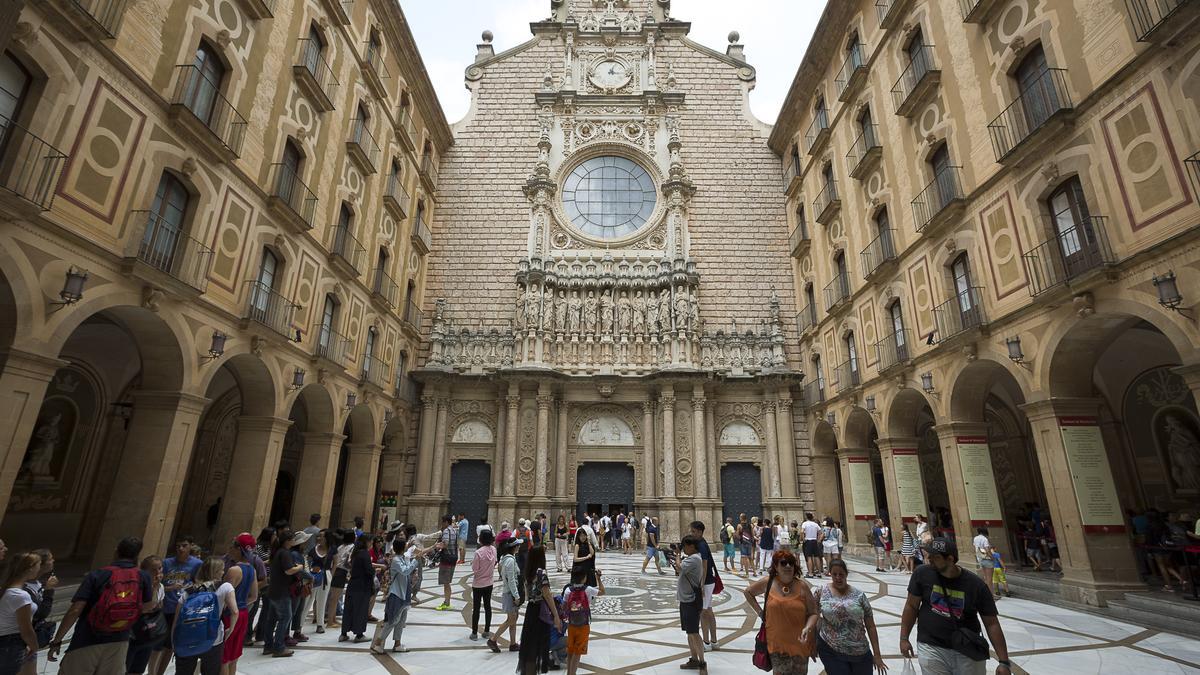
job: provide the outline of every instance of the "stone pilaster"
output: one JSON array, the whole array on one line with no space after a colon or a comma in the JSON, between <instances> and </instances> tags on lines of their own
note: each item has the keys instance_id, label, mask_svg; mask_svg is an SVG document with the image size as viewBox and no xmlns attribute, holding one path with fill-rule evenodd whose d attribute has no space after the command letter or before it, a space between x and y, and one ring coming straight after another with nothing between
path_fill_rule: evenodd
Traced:
<instances>
[{"instance_id":1,"label":"stone pilaster","mask_svg":"<svg viewBox=\"0 0 1200 675\"><path fill-rule=\"evenodd\" d=\"M214 542L230 542L239 532L254 532L268 523L282 452L284 437L292 423L290 419L242 416L237 419L237 439L233 453L232 468L223 497ZM136 438L131 429L130 439Z\"/></svg>"},{"instance_id":2,"label":"stone pilaster","mask_svg":"<svg viewBox=\"0 0 1200 675\"><path fill-rule=\"evenodd\" d=\"M504 463L504 487L503 494L507 497L511 498L515 497L517 484L516 476L519 410L521 398L518 385L514 383L510 385L508 394L505 399L507 407L507 416Z\"/></svg>"},{"instance_id":3,"label":"stone pilaster","mask_svg":"<svg viewBox=\"0 0 1200 675\"><path fill-rule=\"evenodd\" d=\"M567 485L567 476L569 420L570 402L560 399L557 406L556 456L555 467L554 495L560 503L565 503L568 498Z\"/></svg>"},{"instance_id":4,"label":"stone pilaster","mask_svg":"<svg viewBox=\"0 0 1200 675\"><path fill-rule=\"evenodd\" d=\"M0 496L0 519L5 512L11 497L12 489L24 459L48 385L57 370L69 363L49 355L10 348L0 360L4 365L0 375L0 410L5 411L0 417Z\"/></svg>"},{"instance_id":5,"label":"stone pilaster","mask_svg":"<svg viewBox=\"0 0 1200 675\"><path fill-rule=\"evenodd\" d=\"M422 495L428 495L432 493L431 480L434 461L434 440L437 412L437 400L432 392L428 391L421 396L422 401L415 485L415 491Z\"/></svg>"},{"instance_id":6,"label":"stone pilaster","mask_svg":"<svg viewBox=\"0 0 1200 675\"><path fill-rule=\"evenodd\" d=\"M309 432L302 435L303 445L302 456L293 505L292 523L306 523L310 513L321 513L325 525L334 525L329 522L333 497L336 486L337 469L345 436L339 433Z\"/></svg>"},{"instance_id":7,"label":"stone pilaster","mask_svg":"<svg viewBox=\"0 0 1200 675\"><path fill-rule=\"evenodd\" d=\"M794 507L789 507L787 515L789 520L795 517L800 509L798 501L799 497L797 474L794 429L792 414L793 402L789 392L785 389L780 391L778 405L776 413L779 448L781 479L781 488L783 497L796 503Z\"/></svg>"},{"instance_id":8,"label":"stone pilaster","mask_svg":"<svg viewBox=\"0 0 1200 675\"><path fill-rule=\"evenodd\" d=\"M900 533L902 522L911 521L919 514L928 517L928 507L925 503L924 477L918 472L913 484L901 484L897 474L895 457L899 455L917 457L918 438L881 438L876 441L881 457L887 502L888 525L892 532ZM922 507L918 510L910 513L904 511L901 490L906 492L911 491L921 496Z\"/></svg>"},{"instance_id":9,"label":"stone pilaster","mask_svg":"<svg viewBox=\"0 0 1200 675\"><path fill-rule=\"evenodd\" d=\"M708 445L706 441L706 432L704 412L706 401L702 387L697 387L694 391L692 400L693 420L692 428L693 432L694 466L694 496L698 501L709 497L708 475Z\"/></svg>"},{"instance_id":10,"label":"stone pilaster","mask_svg":"<svg viewBox=\"0 0 1200 675\"><path fill-rule=\"evenodd\" d=\"M661 394L659 402L662 410L663 422L662 447L664 472L662 496L671 499L675 498L676 494L674 474L675 461L674 442L674 421L676 398L673 392L668 391Z\"/></svg>"},{"instance_id":11,"label":"stone pilaster","mask_svg":"<svg viewBox=\"0 0 1200 675\"><path fill-rule=\"evenodd\" d=\"M939 440L954 527L954 532L960 551L963 566L969 569L977 568L971 545L977 527L987 526L989 533L989 541L1004 554L1007 560L1015 560L1008 542L1007 532L1003 520L984 522L976 513L973 519L969 505L972 500L979 501L978 495L993 492L999 499L994 476L994 472L987 476L980 475L976 479L981 485L969 486L965 483L959 445L987 438L987 424L980 422L951 422L935 426Z\"/></svg>"},{"instance_id":12,"label":"stone pilaster","mask_svg":"<svg viewBox=\"0 0 1200 675\"><path fill-rule=\"evenodd\" d=\"M536 400L537 406L537 418L535 466L535 500L540 504L548 498L549 458L549 412L554 400L550 393L548 384L541 384Z\"/></svg>"},{"instance_id":13,"label":"stone pilaster","mask_svg":"<svg viewBox=\"0 0 1200 675\"><path fill-rule=\"evenodd\" d=\"M766 442L766 474L764 481L767 487L767 495L769 500L778 500L782 497L780 483L780 463L776 419L777 399L767 399L764 404L764 414ZM775 514L767 514L771 517Z\"/></svg>"},{"instance_id":14,"label":"stone pilaster","mask_svg":"<svg viewBox=\"0 0 1200 675\"><path fill-rule=\"evenodd\" d=\"M368 525L373 524L378 471L381 451L381 446L372 443L346 445L348 455L341 502L341 517L344 523L330 523L334 526L352 523L354 517L362 516Z\"/></svg>"},{"instance_id":15,"label":"stone pilaster","mask_svg":"<svg viewBox=\"0 0 1200 675\"><path fill-rule=\"evenodd\" d=\"M654 401L647 400L642 402L643 424L642 434L643 438L643 499L648 502L660 494L656 485L657 465L655 456Z\"/></svg>"},{"instance_id":16,"label":"stone pilaster","mask_svg":"<svg viewBox=\"0 0 1200 675\"><path fill-rule=\"evenodd\" d=\"M445 475L448 463L448 457L446 449L446 444L448 417L449 399L445 397L439 397L437 403L437 414L435 427L433 468L429 493L436 496L446 496Z\"/></svg>"},{"instance_id":17,"label":"stone pilaster","mask_svg":"<svg viewBox=\"0 0 1200 675\"><path fill-rule=\"evenodd\" d=\"M878 504L875 509L870 509L868 505L856 504L852 487L851 464L870 463L870 450L866 448L838 448L837 453L841 476L845 521L843 529L847 537L847 549L857 553L864 553L870 548L866 543L866 535L870 532L873 520L877 513ZM870 489L870 495L875 495L873 473L868 470L867 477L868 485L863 490Z\"/></svg>"}]
</instances>

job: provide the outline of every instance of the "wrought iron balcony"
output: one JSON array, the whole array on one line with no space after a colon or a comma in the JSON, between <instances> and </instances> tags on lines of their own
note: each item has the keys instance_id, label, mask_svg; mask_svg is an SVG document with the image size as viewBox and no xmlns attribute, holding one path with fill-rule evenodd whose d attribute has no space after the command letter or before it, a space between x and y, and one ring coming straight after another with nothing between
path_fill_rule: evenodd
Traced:
<instances>
[{"instance_id":1,"label":"wrought iron balcony","mask_svg":"<svg viewBox=\"0 0 1200 675\"><path fill-rule=\"evenodd\" d=\"M262 326L290 341L295 338L293 324L298 306L268 286L257 281L252 280L247 282L248 295L246 311L244 318L248 321Z\"/></svg>"},{"instance_id":2,"label":"wrought iron balcony","mask_svg":"<svg viewBox=\"0 0 1200 675\"><path fill-rule=\"evenodd\" d=\"M411 106L399 106L394 124L394 130L397 136L409 152L415 152L416 144L418 139L415 121L411 112Z\"/></svg>"},{"instance_id":3,"label":"wrought iron balcony","mask_svg":"<svg viewBox=\"0 0 1200 675\"><path fill-rule=\"evenodd\" d=\"M65 154L25 128L0 114L0 188L18 198L12 202L18 209L39 212L50 210L59 179L67 158Z\"/></svg>"},{"instance_id":4,"label":"wrought iron balcony","mask_svg":"<svg viewBox=\"0 0 1200 675\"><path fill-rule=\"evenodd\" d=\"M875 2L876 12L880 27L887 30L897 25L905 7L908 4L908 0L878 0Z\"/></svg>"},{"instance_id":5,"label":"wrought iron balcony","mask_svg":"<svg viewBox=\"0 0 1200 675\"><path fill-rule=\"evenodd\" d=\"M334 235L329 255L330 262L347 274L352 277L358 277L361 273L366 250L347 227L335 227Z\"/></svg>"},{"instance_id":6,"label":"wrought iron balcony","mask_svg":"<svg viewBox=\"0 0 1200 675\"><path fill-rule=\"evenodd\" d=\"M882 147L879 141L878 125L871 124L864 127L846 155L847 165L850 169L850 177L857 179L862 179L878 164L882 154Z\"/></svg>"},{"instance_id":7,"label":"wrought iron balcony","mask_svg":"<svg viewBox=\"0 0 1200 675\"><path fill-rule=\"evenodd\" d=\"M944 167L912 202L916 232L931 234L944 224L960 214L965 206L965 198L960 179L960 167Z\"/></svg>"},{"instance_id":8,"label":"wrought iron balcony","mask_svg":"<svg viewBox=\"0 0 1200 675\"><path fill-rule=\"evenodd\" d=\"M411 406L415 406L418 401L418 390L417 383L413 380L405 375L401 374L396 384L393 394L395 398L407 403Z\"/></svg>"},{"instance_id":9,"label":"wrought iron balcony","mask_svg":"<svg viewBox=\"0 0 1200 675\"><path fill-rule=\"evenodd\" d=\"M315 340L313 355L314 360L319 359L324 359L346 369L349 365L351 339L318 322L313 329Z\"/></svg>"},{"instance_id":10,"label":"wrought iron balcony","mask_svg":"<svg viewBox=\"0 0 1200 675\"><path fill-rule=\"evenodd\" d=\"M806 133L805 140L805 151L810 154L815 154L820 147L829 138L830 134L828 115L828 111L823 108L816 111L815 116Z\"/></svg>"},{"instance_id":11,"label":"wrought iron balcony","mask_svg":"<svg viewBox=\"0 0 1200 675\"><path fill-rule=\"evenodd\" d=\"M834 369L834 378L839 394L844 393L861 385L861 364L857 358L846 360Z\"/></svg>"},{"instance_id":12,"label":"wrought iron balcony","mask_svg":"<svg viewBox=\"0 0 1200 675\"><path fill-rule=\"evenodd\" d=\"M1171 31L1164 30L1181 11L1185 11L1187 6L1194 0L1126 0L1126 6L1131 18L1136 38L1139 42L1159 42L1168 38Z\"/></svg>"},{"instance_id":13,"label":"wrought iron balcony","mask_svg":"<svg viewBox=\"0 0 1200 675\"><path fill-rule=\"evenodd\" d=\"M62 30L74 40L83 40L89 38L102 40L116 38L130 0L49 0L36 3L39 9L45 12L48 22Z\"/></svg>"},{"instance_id":14,"label":"wrought iron balcony","mask_svg":"<svg viewBox=\"0 0 1200 675\"><path fill-rule=\"evenodd\" d=\"M799 334L803 335L811 329L815 327L817 322L816 309L813 305L806 305L796 316L797 325Z\"/></svg>"},{"instance_id":15,"label":"wrought iron balcony","mask_svg":"<svg viewBox=\"0 0 1200 675\"><path fill-rule=\"evenodd\" d=\"M195 140L218 158L226 161L239 157L247 128L247 121L222 94L218 83L211 81L194 63L175 66L175 77L176 83L169 112L172 119Z\"/></svg>"},{"instance_id":16,"label":"wrought iron balcony","mask_svg":"<svg viewBox=\"0 0 1200 675\"><path fill-rule=\"evenodd\" d=\"M317 201L317 197L288 164L279 163L271 165L274 176L271 193L268 200L268 205L298 232L306 232L312 229Z\"/></svg>"},{"instance_id":17,"label":"wrought iron balcony","mask_svg":"<svg viewBox=\"0 0 1200 675\"><path fill-rule=\"evenodd\" d=\"M1043 242L1022 256L1030 281L1030 294L1035 297L1060 285L1067 285L1094 270L1116 264L1117 260L1110 247L1106 232L1107 217L1092 216L1081 224L1061 231L1049 240Z\"/></svg>"},{"instance_id":18,"label":"wrought iron balcony","mask_svg":"<svg viewBox=\"0 0 1200 675\"><path fill-rule=\"evenodd\" d=\"M432 238L431 233L428 227L420 216L414 220L411 238L411 243L422 255L428 253L431 248L431 242Z\"/></svg>"},{"instance_id":19,"label":"wrought iron balcony","mask_svg":"<svg viewBox=\"0 0 1200 675\"><path fill-rule=\"evenodd\" d=\"M372 286L372 296L383 303L389 309L394 309L397 305L399 293L399 287L392 277L383 270L378 268L375 271Z\"/></svg>"},{"instance_id":20,"label":"wrought iron balcony","mask_svg":"<svg viewBox=\"0 0 1200 675\"><path fill-rule=\"evenodd\" d=\"M790 235L790 245L791 255L798 258L804 254L811 246L811 239L808 231L807 226L804 222L800 222Z\"/></svg>"},{"instance_id":21,"label":"wrought iron balcony","mask_svg":"<svg viewBox=\"0 0 1200 675\"><path fill-rule=\"evenodd\" d=\"M239 4L250 18L258 20L273 18L277 0L239 0Z\"/></svg>"},{"instance_id":22,"label":"wrought iron balcony","mask_svg":"<svg viewBox=\"0 0 1200 675\"><path fill-rule=\"evenodd\" d=\"M1200 152L1198 152L1185 159L1184 163L1193 189L1193 193L1197 196L1198 201L1200 201Z\"/></svg>"},{"instance_id":23,"label":"wrought iron balcony","mask_svg":"<svg viewBox=\"0 0 1200 675\"><path fill-rule=\"evenodd\" d=\"M423 318L423 314L420 308L410 299L406 301L402 318L403 326L409 329L415 333L419 333Z\"/></svg>"},{"instance_id":24,"label":"wrought iron balcony","mask_svg":"<svg viewBox=\"0 0 1200 675\"><path fill-rule=\"evenodd\" d=\"M988 322L983 304L984 292L983 287L971 287L933 309L939 344L966 332L986 326Z\"/></svg>"},{"instance_id":25,"label":"wrought iron balcony","mask_svg":"<svg viewBox=\"0 0 1200 675\"><path fill-rule=\"evenodd\" d=\"M299 61L293 67L294 75L301 90L311 101L318 111L325 112L335 110L334 99L336 90L339 85L333 71L326 60L321 43L308 38L302 38L298 40L300 47Z\"/></svg>"},{"instance_id":26,"label":"wrought iron balcony","mask_svg":"<svg viewBox=\"0 0 1200 675\"><path fill-rule=\"evenodd\" d=\"M877 237L869 243L867 247L860 253L865 278L869 279L883 268L888 263L895 261L896 257L894 242L894 230L889 228L881 231Z\"/></svg>"},{"instance_id":27,"label":"wrought iron balcony","mask_svg":"<svg viewBox=\"0 0 1200 675\"><path fill-rule=\"evenodd\" d=\"M790 193L799 182L800 168L797 161L791 161L783 168L783 185L785 193Z\"/></svg>"},{"instance_id":28,"label":"wrought iron balcony","mask_svg":"<svg viewBox=\"0 0 1200 675\"><path fill-rule=\"evenodd\" d=\"M804 399L807 406L813 406L823 404L826 400L826 393L824 383L819 380L815 380L804 385Z\"/></svg>"},{"instance_id":29,"label":"wrought iron balcony","mask_svg":"<svg viewBox=\"0 0 1200 675\"><path fill-rule=\"evenodd\" d=\"M361 118L354 118L351 124L351 131L350 138L346 141L347 152L350 157L365 174L373 174L377 172L377 163L379 151L379 146L368 127L369 122Z\"/></svg>"},{"instance_id":30,"label":"wrought iron balcony","mask_svg":"<svg viewBox=\"0 0 1200 675\"><path fill-rule=\"evenodd\" d=\"M878 358L878 371L882 374L904 365L912 359L912 347L913 343L908 328L889 334L877 342L875 346Z\"/></svg>"},{"instance_id":31,"label":"wrought iron balcony","mask_svg":"<svg viewBox=\"0 0 1200 675\"><path fill-rule=\"evenodd\" d=\"M337 25L349 25L351 21L351 15L353 4L353 0L323 0L323 3L331 17Z\"/></svg>"},{"instance_id":32,"label":"wrought iron balcony","mask_svg":"<svg viewBox=\"0 0 1200 675\"><path fill-rule=\"evenodd\" d=\"M846 275L839 275L823 288L826 311L832 313L844 305L847 304L851 294L849 280Z\"/></svg>"},{"instance_id":33,"label":"wrought iron balcony","mask_svg":"<svg viewBox=\"0 0 1200 675\"><path fill-rule=\"evenodd\" d=\"M898 115L909 117L916 113L917 109L930 98L940 82L940 69L936 60L933 45L922 45L912 54L912 59L891 90L893 101Z\"/></svg>"},{"instance_id":34,"label":"wrought iron balcony","mask_svg":"<svg viewBox=\"0 0 1200 675\"><path fill-rule=\"evenodd\" d=\"M381 390L387 390L391 387L390 372L390 367L379 359L375 357L367 357L360 375L360 384L371 385Z\"/></svg>"},{"instance_id":35,"label":"wrought iron balcony","mask_svg":"<svg viewBox=\"0 0 1200 675\"><path fill-rule=\"evenodd\" d=\"M399 220L405 220L409 206L409 196L402 183L399 176L393 173L388 177L385 189L384 198L384 205L392 212L393 216Z\"/></svg>"},{"instance_id":36,"label":"wrought iron balcony","mask_svg":"<svg viewBox=\"0 0 1200 675\"><path fill-rule=\"evenodd\" d=\"M865 46L860 43L851 46L835 80L839 101L847 101L867 79L867 64L864 54Z\"/></svg>"},{"instance_id":37,"label":"wrought iron balcony","mask_svg":"<svg viewBox=\"0 0 1200 675\"><path fill-rule=\"evenodd\" d=\"M993 14L998 9L1002 6L1005 0L959 0L964 23L974 23L981 24L986 22Z\"/></svg>"},{"instance_id":38,"label":"wrought iron balcony","mask_svg":"<svg viewBox=\"0 0 1200 675\"><path fill-rule=\"evenodd\" d=\"M419 172L422 181L429 192L436 192L438 181L438 167L432 156L427 154L422 159Z\"/></svg>"},{"instance_id":39,"label":"wrought iron balcony","mask_svg":"<svg viewBox=\"0 0 1200 675\"><path fill-rule=\"evenodd\" d=\"M364 42L364 51L361 61L368 85L372 88L375 95L383 100L389 96L383 81L391 78L385 64L381 48L370 40Z\"/></svg>"},{"instance_id":40,"label":"wrought iron balcony","mask_svg":"<svg viewBox=\"0 0 1200 675\"><path fill-rule=\"evenodd\" d=\"M142 236L131 240L131 253L129 269L136 274L144 273L148 269L166 276L178 283L173 285L179 290L202 293L206 291L213 258L212 250L171 223L144 209L130 212L131 231L136 232L141 228Z\"/></svg>"},{"instance_id":41,"label":"wrought iron balcony","mask_svg":"<svg viewBox=\"0 0 1200 675\"><path fill-rule=\"evenodd\" d=\"M1067 84L1066 69L1048 69L1025 88L1013 102L997 117L988 126L997 161L1002 163L1016 156L1016 151L1023 146L1030 145L1036 137L1047 138L1059 127L1051 123L1074 109Z\"/></svg>"},{"instance_id":42,"label":"wrought iron balcony","mask_svg":"<svg viewBox=\"0 0 1200 675\"><path fill-rule=\"evenodd\" d=\"M836 184L836 180L830 180L823 187L814 200L814 211L816 220L822 224L827 225L831 223L840 209L841 203Z\"/></svg>"}]
</instances>

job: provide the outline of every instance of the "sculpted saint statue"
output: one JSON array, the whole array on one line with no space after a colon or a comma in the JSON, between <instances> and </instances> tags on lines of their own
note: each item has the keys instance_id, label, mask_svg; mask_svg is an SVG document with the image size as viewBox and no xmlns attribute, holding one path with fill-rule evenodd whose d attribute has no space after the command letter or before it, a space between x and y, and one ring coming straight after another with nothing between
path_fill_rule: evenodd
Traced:
<instances>
[{"instance_id":1,"label":"sculpted saint statue","mask_svg":"<svg viewBox=\"0 0 1200 675\"><path fill-rule=\"evenodd\" d=\"M528 306L530 303L530 296L528 287L518 294L514 309L514 317L517 330L525 330L528 325Z\"/></svg>"},{"instance_id":2,"label":"sculpted saint statue","mask_svg":"<svg viewBox=\"0 0 1200 675\"><path fill-rule=\"evenodd\" d=\"M528 292L529 301L527 306L528 318L528 327L532 330L541 330L541 317L542 309L541 305L542 295L540 289L533 285Z\"/></svg>"},{"instance_id":3,"label":"sculpted saint statue","mask_svg":"<svg viewBox=\"0 0 1200 675\"><path fill-rule=\"evenodd\" d=\"M594 291L589 290L583 305L583 325L585 332L595 334L597 327L597 312L598 304Z\"/></svg>"},{"instance_id":4,"label":"sculpted saint statue","mask_svg":"<svg viewBox=\"0 0 1200 675\"><path fill-rule=\"evenodd\" d=\"M685 291L677 294L675 305L676 330L686 330L688 327L688 318L690 314L688 295Z\"/></svg>"},{"instance_id":5,"label":"sculpted saint statue","mask_svg":"<svg viewBox=\"0 0 1200 675\"><path fill-rule=\"evenodd\" d=\"M658 308L659 320L664 331L672 330L670 289L664 289L659 293Z\"/></svg>"},{"instance_id":6,"label":"sculpted saint statue","mask_svg":"<svg viewBox=\"0 0 1200 675\"><path fill-rule=\"evenodd\" d=\"M658 330L659 312L657 298L655 292L651 291L647 293L646 310L646 322L648 330L652 332Z\"/></svg>"},{"instance_id":7,"label":"sculpted saint statue","mask_svg":"<svg viewBox=\"0 0 1200 675\"><path fill-rule=\"evenodd\" d=\"M578 291L573 291L569 301L567 321L569 332L576 333L580 331L581 313L581 309L582 303L580 299Z\"/></svg>"},{"instance_id":8,"label":"sculpted saint statue","mask_svg":"<svg viewBox=\"0 0 1200 675\"><path fill-rule=\"evenodd\" d=\"M558 331L565 331L567 328L567 320L568 302L565 290L559 290L557 298L554 307L554 312L555 318L554 325L554 329Z\"/></svg>"},{"instance_id":9,"label":"sculpted saint statue","mask_svg":"<svg viewBox=\"0 0 1200 675\"><path fill-rule=\"evenodd\" d=\"M640 290L635 293L632 311L632 329L635 334L640 334L645 333L646 323L646 303Z\"/></svg>"},{"instance_id":10,"label":"sculpted saint statue","mask_svg":"<svg viewBox=\"0 0 1200 675\"><path fill-rule=\"evenodd\" d=\"M601 329L602 334L612 334L614 327L614 319L613 314L615 309L611 294L611 290L605 290L599 299L599 310Z\"/></svg>"},{"instance_id":11,"label":"sculpted saint statue","mask_svg":"<svg viewBox=\"0 0 1200 675\"><path fill-rule=\"evenodd\" d=\"M617 301L617 328L619 333L626 333L630 330L631 320L631 305L630 300L626 291L622 291Z\"/></svg>"}]
</instances>

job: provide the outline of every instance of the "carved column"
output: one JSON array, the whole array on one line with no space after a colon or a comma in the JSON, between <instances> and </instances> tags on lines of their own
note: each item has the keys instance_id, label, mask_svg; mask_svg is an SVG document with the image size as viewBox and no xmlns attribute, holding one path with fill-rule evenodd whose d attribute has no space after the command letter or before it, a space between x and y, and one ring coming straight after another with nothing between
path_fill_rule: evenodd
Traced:
<instances>
[{"instance_id":1,"label":"carved column","mask_svg":"<svg viewBox=\"0 0 1200 675\"><path fill-rule=\"evenodd\" d=\"M554 492L556 496L564 499L568 497L567 490L568 432L570 402L561 399L558 403L557 444L556 451Z\"/></svg>"},{"instance_id":2,"label":"carved column","mask_svg":"<svg viewBox=\"0 0 1200 675\"><path fill-rule=\"evenodd\" d=\"M539 387L538 394L536 399L538 412L537 417L536 452L535 459L535 496L544 499L548 494L547 489L549 466L549 411L554 399L550 394L548 385L542 383Z\"/></svg>"},{"instance_id":3,"label":"carved column","mask_svg":"<svg viewBox=\"0 0 1200 675\"><path fill-rule=\"evenodd\" d=\"M507 406L507 416L504 461L504 487L503 494L507 497L514 497L516 493L516 474L518 427L518 415L521 398L518 385L514 383L509 385L509 392L505 399Z\"/></svg>"},{"instance_id":4,"label":"carved column","mask_svg":"<svg viewBox=\"0 0 1200 675\"><path fill-rule=\"evenodd\" d=\"M421 414L416 472L415 489L417 494L431 494L431 478L434 459L434 436L437 410L436 405L436 399L432 392L426 392L421 396L422 409Z\"/></svg>"},{"instance_id":5,"label":"carved column","mask_svg":"<svg viewBox=\"0 0 1200 675\"><path fill-rule=\"evenodd\" d=\"M506 388L500 391L498 397L494 459L491 465L492 488L491 493L493 497L502 496L504 483L504 464L505 442L507 434L507 419L503 405L498 401L502 401Z\"/></svg>"},{"instance_id":6,"label":"carved column","mask_svg":"<svg viewBox=\"0 0 1200 675\"><path fill-rule=\"evenodd\" d=\"M789 499L794 500L799 498L797 478L794 430L792 413L793 401L786 389L779 392L779 403L776 415L777 419L780 461L780 468L782 480L781 490L784 496ZM796 514L788 513L789 518Z\"/></svg>"},{"instance_id":7,"label":"carved column","mask_svg":"<svg viewBox=\"0 0 1200 675\"><path fill-rule=\"evenodd\" d=\"M706 441L705 417L704 413L706 400L703 394L703 387L699 386L694 389L692 401L693 416L694 478L694 496L698 499L703 499L709 497L708 484L708 447Z\"/></svg>"},{"instance_id":8,"label":"carved column","mask_svg":"<svg viewBox=\"0 0 1200 675\"><path fill-rule=\"evenodd\" d=\"M644 463L643 480L643 499L648 500L659 495L656 485L657 465L654 444L655 435L654 426L654 402L650 400L642 401L643 417L643 459Z\"/></svg>"},{"instance_id":9,"label":"carved column","mask_svg":"<svg viewBox=\"0 0 1200 675\"><path fill-rule=\"evenodd\" d=\"M764 419L765 423L767 472L766 482L768 486L768 494L770 499L777 499L781 498L779 450L777 439L777 430L776 417L777 401L769 398L764 405Z\"/></svg>"},{"instance_id":10,"label":"carved column","mask_svg":"<svg viewBox=\"0 0 1200 675\"><path fill-rule=\"evenodd\" d=\"M706 405L705 416L705 422L707 442L707 447L709 451L709 490L707 497L720 499L720 459L718 454L715 424L715 414L716 402L709 398Z\"/></svg>"},{"instance_id":11,"label":"carved column","mask_svg":"<svg viewBox=\"0 0 1200 675\"><path fill-rule=\"evenodd\" d=\"M676 400L672 390L667 390L661 394L659 402L662 410L663 422L663 436L662 447L664 471L662 497L673 499L676 495L676 488L674 476L675 459L674 446L674 411Z\"/></svg>"},{"instance_id":12,"label":"carved column","mask_svg":"<svg viewBox=\"0 0 1200 675\"><path fill-rule=\"evenodd\" d=\"M442 396L437 402L437 415L435 429L433 466L430 494L444 495L444 477L448 460L446 449L446 441L448 417L449 399Z\"/></svg>"}]
</instances>

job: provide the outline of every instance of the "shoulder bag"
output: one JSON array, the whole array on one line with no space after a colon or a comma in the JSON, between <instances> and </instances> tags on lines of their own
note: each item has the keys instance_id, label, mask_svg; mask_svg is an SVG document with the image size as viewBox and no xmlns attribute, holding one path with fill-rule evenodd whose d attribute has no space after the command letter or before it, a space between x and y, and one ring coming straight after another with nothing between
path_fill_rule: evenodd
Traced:
<instances>
[{"instance_id":1,"label":"shoulder bag","mask_svg":"<svg viewBox=\"0 0 1200 675\"><path fill-rule=\"evenodd\" d=\"M961 624L953 612L953 608L948 605L951 619L956 627L950 638L950 648L974 661L985 661L989 658L990 650L988 641L980 634ZM938 577L944 591L948 592L949 588L946 578L939 574ZM964 611L965 609L965 593L964 595Z\"/></svg>"},{"instance_id":2,"label":"shoulder bag","mask_svg":"<svg viewBox=\"0 0 1200 675\"><path fill-rule=\"evenodd\" d=\"M766 622L767 618L767 607L769 602L769 598L774 578L772 574L769 578L764 598L762 619L760 627L755 639L755 646L752 661L757 668L764 671L772 671L772 666L768 648Z\"/></svg>"}]
</instances>

